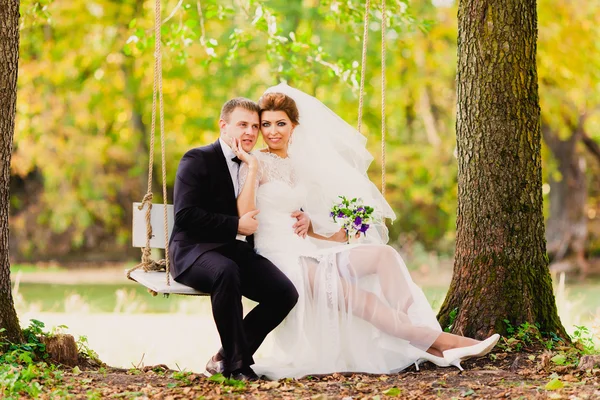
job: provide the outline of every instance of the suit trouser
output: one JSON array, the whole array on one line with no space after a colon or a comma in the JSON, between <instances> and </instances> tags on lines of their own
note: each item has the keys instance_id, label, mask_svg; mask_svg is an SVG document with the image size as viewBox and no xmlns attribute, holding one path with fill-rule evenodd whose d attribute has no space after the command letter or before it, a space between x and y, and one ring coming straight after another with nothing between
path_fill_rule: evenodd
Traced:
<instances>
[{"instance_id":1,"label":"suit trouser","mask_svg":"<svg viewBox=\"0 0 600 400\"><path fill-rule=\"evenodd\" d=\"M205 293L210 293L213 315L221 340L226 373L254 364L252 356L270 331L279 325L295 305L298 299L298 293L292 282L273 264L267 259L255 253L252 247L247 242L235 241L201 255L189 268L176 278L177 281ZM259 304L243 318L242 295Z\"/></svg>"}]
</instances>

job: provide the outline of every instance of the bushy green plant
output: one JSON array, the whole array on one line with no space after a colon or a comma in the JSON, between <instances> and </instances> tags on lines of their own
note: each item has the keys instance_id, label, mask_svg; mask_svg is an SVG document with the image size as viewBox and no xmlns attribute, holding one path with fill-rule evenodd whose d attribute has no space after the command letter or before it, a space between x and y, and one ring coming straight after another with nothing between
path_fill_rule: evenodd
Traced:
<instances>
[{"instance_id":1,"label":"bushy green plant","mask_svg":"<svg viewBox=\"0 0 600 400\"><path fill-rule=\"evenodd\" d=\"M554 333L541 332L539 323L531 324L527 322L523 323L516 327L512 325L509 320L506 319L502 321L506 324L507 336L504 341L504 343L500 343L500 347L507 351L520 351L524 348L539 344L550 350L554 349L559 344L565 342Z\"/></svg>"},{"instance_id":2,"label":"bushy green plant","mask_svg":"<svg viewBox=\"0 0 600 400\"><path fill-rule=\"evenodd\" d=\"M455 308L450 312L449 317L449 323L447 327L445 329L444 327L444 332L451 332L454 323L458 313L458 308Z\"/></svg>"},{"instance_id":3,"label":"bushy green plant","mask_svg":"<svg viewBox=\"0 0 600 400\"><path fill-rule=\"evenodd\" d=\"M100 364L102 364L101 360L99 359L99 355L93 350L89 346L87 336L81 335L76 342L78 353L91 360Z\"/></svg>"},{"instance_id":4,"label":"bushy green plant","mask_svg":"<svg viewBox=\"0 0 600 400\"><path fill-rule=\"evenodd\" d=\"M595 345L593 338L593 333L587 327L579 325L578 327L576 324L574 333L571 336L576 347L580 350L582 354L593 354L598 352Z\"/></svg>"},{"instance_id":5,"label":"bushy green plant","mask_svg":"<svg viewBox=\"0 0 600 400\"><path fill-rule=\"evenodd\" d=\"M45 361L48 357L43 338L50 336L44 329L45 325L41 321L32 319L29 326L23 330L24 343L11 343L1 340L0 345L4 350L0 355L0 397L8 399L16 399L25 396L36 398L43 392L43 385L53 386L63 380L63 374L56 366L48 365ZM5 331L0 329L0 333Z\"/></svg>"},{"instance_id":6,"label":"bushy green plant","mask_svg":"<svg viewBox=\"0 0 600 400\"><path fill-rule=\"evenodd\" d=\"M209 381L215 382L220 384L226 387L231 387L235 391L240 391L245 389L246 385L244 381L237 380L235 379L227 378L221 374L215 374L209 378Z\"/></svg>"}]
</instances>

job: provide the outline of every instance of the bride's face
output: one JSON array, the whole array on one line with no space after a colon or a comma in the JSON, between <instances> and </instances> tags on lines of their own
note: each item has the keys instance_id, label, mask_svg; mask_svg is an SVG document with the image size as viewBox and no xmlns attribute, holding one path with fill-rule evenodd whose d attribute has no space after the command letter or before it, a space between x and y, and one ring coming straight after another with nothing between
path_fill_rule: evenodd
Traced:
<instances>
[{"instance_id":1,"label":"bride's face","mask_svg":"<svg viewBox=\"0 0 600 400\"><path fill-rule=\"evenodd\" d=\"M269 149L274 150L287 149L290 138L294 129L294 126L287 114L283 111L263 111L261 118L261 132L264 140Z\"/></svg>"}]
</instances>

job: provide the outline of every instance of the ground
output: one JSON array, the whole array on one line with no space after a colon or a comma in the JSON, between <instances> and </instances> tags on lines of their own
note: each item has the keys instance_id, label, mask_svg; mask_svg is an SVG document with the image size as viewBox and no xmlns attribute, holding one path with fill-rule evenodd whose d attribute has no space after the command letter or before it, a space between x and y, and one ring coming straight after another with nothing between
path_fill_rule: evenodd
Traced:
<instances>
[{"instance_id":1,"label":"ground","mask_svg":"<svg viewBox=\"0 0 600 400\"><path fill-rule=\"evenodd\" d=\"M297 380L265 381L243 385L237 381L227 382L222 379L210 379L198 374L170 371L163 366L147 366L143 368L126 370L110 368L76 369L65 372L61 387L79 399L99 398L214 399L225 397L255 399L383 399L389 398L418 399L504 398L511 399L600 399L600 367L580 371L576 365L560 365L562 360L553 357L558 353L539 350L528 352L496 352L486 358L464 362L465 371L461 372L454 368L438 368L430 364L423 364L418 372L413 367L401 373L393 375L337 374L327 376L309 377Z\"/></svg>"},{"instance_id":2,"label":"ground","mask_svg":"<svg viewBox=\"0 0 600 400\"><path fill-rule=\"evenodd\" d=\"M75 369L63 368L61 377L51 382L45 378L24 379L26 385L37 382L45 386L39 395L26 396L22 386L4 394L4 398L101 399L107 398L196 399L200 398L215 399L224 397L254 399L384 399L388 398L411 399L495 398L516 399L600 399L600 363L596 363L596 368L578 369L577 351L554 347L550 353L535 347L518 352L516 346L523 346L525 338L535 334L526 329L516 328L512 339L502 339L503 348L497 348L493 354L477 361L463 363L466 371L461 373L455 368L438 368L426 362L418 372L413 367L397 375L377 376L358 374L345 376L340 374L274 382L263 381L244 385L234 382L211 380L197 373L173 371L164 366L141 366L128 369L81 365ZM103 355L123 352L151 335L142 335L127 325L119 326L127 322L141 328L139 315L116 312L104 314L58 313L56 319L57 323L66 323L71 328L72 319L82 320L88 330L99 331L103 325L110 327L111 333L102 332L99 336L105 338L106 346L99 346L90 340L89 345ZM88 270L46 271L42 274L24 271L18 277L17 282L64 284L108 283L123 282L124 267L120 266L109 270L96 271ZM561 319L570 314L582 313L582 303L596 311L597 300L567 303L564 287L557 297L567 305ZM431 273L416 270L413 275L421 282L436 280L435 285L447 285L449 275L444 277L443 273L452 269L441 269ZM166 320L151 320L149 325L182 323L182 319L198 320L198 314L189 315L179 312L156 314L171 317ZM8 373L0 373L0 392L11 384ZM161 354L150 362L168 362L171 366L176 365ZM600 333L595 326L578 339ZM153 334L161 338L168 334L154 327ZM596 297L597 287L591 284L586 291ZM574 294L583 292L581 286L572 286ZM111 319L107 322L106 316L119 318L118 324ZM26 378L26 365L21 372L21 377ZM198 325L191 325L189 330L198 329ZM20 315L25 316L27 310L21 310ZM173 355L173 349L167 349L169 355ZM578 351L588 352L583 346Z\"/></svg>"}]
</instances>

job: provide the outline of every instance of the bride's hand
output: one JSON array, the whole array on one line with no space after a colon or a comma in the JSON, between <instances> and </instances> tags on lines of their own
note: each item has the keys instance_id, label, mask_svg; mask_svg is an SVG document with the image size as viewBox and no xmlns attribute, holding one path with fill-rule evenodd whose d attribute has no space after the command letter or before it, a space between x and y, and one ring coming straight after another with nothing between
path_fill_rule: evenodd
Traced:
<instances>
[{"instance_id":1,"label":"bride's hand","mask_svg":"<svg viewBox=\"0 0 600 400\"><path fill-rule=\"evenodd\" d=\"M249 168L255 168L258 166L258 162L256 158L252 155L248 153L242 148L240 140L236 138L232 138L232 149L235 155L243 162L247 164Z\"/></svg>"},{"instance_id":2,"label":"bride's hand","mask_svg":"<svg viewBox=\"0 0 600 400\"><path fill-rule=\"evenodd\" d=\"M349 238L348 235L347 231L345 229L341 228L340 230L333 235L332 239L337 242L346 243L347 243ZM360 236L360 232L357 232L355 236L358 239Z\"/></svg>"},{"instance_id":3,"label":"bride's hand","mask_svg":"<svg viewBox=\"0 0 600 400\"><path fill-rule=\"evenodd\" d=\"M334 241L342 243L346 243L348 241L348 237L347 233L345 229L341 228L339 231L334 234L332 238L333 240Z\"/></svg>"}]
</instances>

